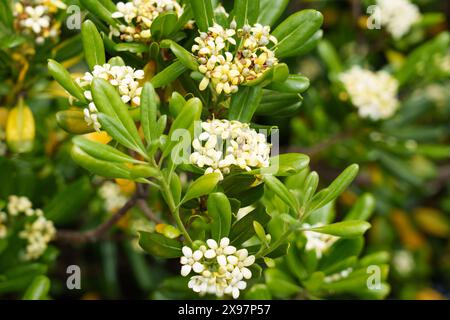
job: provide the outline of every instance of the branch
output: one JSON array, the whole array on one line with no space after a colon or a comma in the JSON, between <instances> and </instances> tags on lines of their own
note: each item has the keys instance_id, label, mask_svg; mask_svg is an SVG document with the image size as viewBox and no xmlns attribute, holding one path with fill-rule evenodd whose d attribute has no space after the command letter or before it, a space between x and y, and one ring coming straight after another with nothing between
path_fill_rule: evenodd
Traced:
<instances>
[{"instance_id":1,"label":"branch","mask_svg":"<svg viewBox=\"0 0 450 320\"><path fill-rule=\"evenodd\" d=\"M111 218L96 228L88 231L82 232L73 231L67 230L58 230L56 236L56 240L59 241L74 243L79 243L94 242L103 237L107 231L115 225L131 208L135 206L139 198L138 193L135 193Z\"/></svg>"},{"instance_id":2,"label":"branch","mask_svg":"<svg viewBox=\"0 0 450 320\"><path fill-rule=\"evenodd\" d=\"M149 207L147 203L144 199L138 199L137 202L137 204L141 210L146 216L148 219L158 224L163 223L163 222L160 218L155 215Z\"/></svg>"}]
</instances>

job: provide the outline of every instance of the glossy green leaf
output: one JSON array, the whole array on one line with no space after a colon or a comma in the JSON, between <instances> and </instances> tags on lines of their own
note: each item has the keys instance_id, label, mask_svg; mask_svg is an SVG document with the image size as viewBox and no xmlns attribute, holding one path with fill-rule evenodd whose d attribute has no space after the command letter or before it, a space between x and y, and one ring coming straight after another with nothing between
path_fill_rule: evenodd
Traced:
<instances>
[{"instance_id":1,"label":"glossy green leaf","mask_svg":"<svg viewBox=\"0 0 450 320\"><path fill-rule=\"evenodd\" d=\"M106 6L99 1L97 0L79 0L83 7L85 8L95 16L99 18L105 22L109 25L116 27L117 27L117 23L115 19L111 17L112 11L108 10L108 8L112 8L110 6L106 5Z\"/></svg>"},{"instance_id":2,"label":"glossy green leaf","mask_svg":"<svg viewBox=\"0 0 450 320\"><path fill-rule=\"evenodd\" d=\"M232 227L230 231L230 237L231 243L236 246L240 245L250 238L255 235L255 232L253 222L256 221L263 226L267 224L271 217L266 213L265 209L260 206L254 210L247 214L245 216L233 223Z\"/></svg>"},{"instance_id":3,"label":"glossy green leaf","mask_svg":"<svg viewBox=\"0 0 450 320\"><path fill-rule=\"evenodd\" d=\"M344 238L349 238L361 236L369 229L371 225L367 221L353 220L344 221L318 227L313 227L315 228L309 229L316 232L328 234Z\"/></svg>"},{"instance_id":4,"label":"glossy green leaf","mask_svg":"<svg viewBox=\"0 0 450 320\"><path fill-rule=\"evenodd\" d=\"M23 295L23 300L42 300L46 299L50 288L50 279L44 275L40 275L34 278L34 279Z\"/></svg>"},{"instance_id":5,"label":"glossy green leaf","mask_svg":"<svg viewBox=\"0 0 450 320\"><path fill-rule=\"evenodd\" d=\"M345 216L344 220L365 220L365 221L369 220L375 208L375 199L371 194L367 193L366 193L359 197L357 201L353 206L350 212Z\"/></svg>"},{"instance_id":6,"label":"glossy green leaf","mask_svg":"<svg viewBox=\"0 0 450 320\"><path fill-rule=\"evenodd\" d=\"M207 204L208 214L212 220L210 224L212 238L218 241L224 237L228 237L230 232L232 215L230 203L226 195L222 193L211 193L208 197Z\"/></svg>"},{"instance_id":7,"label":"glossy green leaf","mask_svg":"<svg viewBox=\"0 0 450 320\"><path fill-rule=\"evenodd\" d=\"M323 35L323 30L319 29L321 30L316 31L304 44L300 46L292 52L292 55L298 57L304 55L308 53L317 47L318 44L322 41Z\"/></svg>"},{"instance_id":8,"label":"glossy green leaf","mask_svg":"<svg viewBox=\"0 0 450 320\"><path fill-rule=\"evenodd\" d=\"M186 101L182 95L175 91L172 94L171 98L169 100L169 110L171 114L174 118L178 116L181 111L186 103Z\"/></svg>"},{"instance_id":9,"label":"glossy green leaf","mask_svg":"<svg viewBox=\"0 0 450 320\"><path fill-rule=\"evenodd\" d=\"M83 151L77 146L73 146L71 150L71 154L72 158L77 164L95 174L105 177L112 178L116 178L131 179L130 172L127 166L123 165L124 164L113 163L106 161L97 159L92 157Z\"/></svg>"},{"instance_id":10,"label":"glossy green leaf","mask_svg":"<svg viewBox=\"0 0 450 320\"><path fill-rule=\"evenodd\" d=\"M161 48L169 48L178 59L181 63L182 63L188 68L192 70L197 71L198 69L198 64L194 56L188 51L180 45L175 42L171 40L165 40L160 43Z\"/></svg>"},{"instance_id":11,"label":"glossy green leaf","mask_svg":"<svg viewBox=\"0 0 450 320\"><path fill-rule=\"evenodd\" d=\"M289 298L303 289L296 285L294 280L287 274L278 269L269 268L264 272L266 284L273 296L280 298Z\"/></svg>"},{"instance_id":12,"label":"glossy green leaf","mask_svg":"<svg viewBox=\"0 0 450 320\"><path fill-rule=\"evenodd\" d=\"M268 90L263 90L263 96L260 103L255 112L256 115L273 116L289 116L296 113L302 104L302 98L299 94L293 93L281 93L276 91Z\"/></svg>"},{"instance_id":13,"label":"glossy green leaf","mask_svg":"<svg viewBox=\"0 0 450 320\"><path fill-rule=\"evenodd\" d=\"M277 26L277 28L271 33L277 38L278 42L276 46L277 50L275 55L279 58L283 58L293 56L295 55L295 50L309 40L320 28L323 21L323 17L321 13L315 10L307 9L308 10L303 10L293 14Z\"/></svg>"},{"instance_id":14,"label":"glossy green leaf","mask_svg":"<svg viewBox=\"0 0 450 320\"><path fill-rule=\"evenodd\" d=\"M169 11L158 15L153 21L150 28L151 32L152 39L157 40L166 38L172 34L176 31L178 18L176 13Z\"/></svg>"},{"instance_id":15,"label":"glossy green leaf","mask_svg":"<svg viewBox=\"0 0 450 320\"><path fill-rule=\"evenodd\" d=\"M303 154L297 153L288 153L275 156L270 159L270 166L261 170L261 173L267 174L268 173L272 174L276 176L289 176L295 174L304 169L308 166L309 162L309 157Z\"/></svg>"},{"instance_id":16,"label":"glossy green leaf","mask_svg":"<svg viewBox=\"0 0 450 320\"><path fill-rule=\"evenodd\" d=\"M192 199L211 193L219 182L220 180L220 173L211 173L202 176L190 184L181 202L184 203Z\"/></svg>"},{"instance_id":17,"label":"glossy green leaf","mask_svg":"<svg viewBox=\"0 0 450 320\"><path fill-rule=\"evenodd\" d=\"M139 244L143 250L152 255L163 258L177 258L182 256L182 245L178 240L168 238L160 234L141 231L139 231Z\"/></svg>"},{"instance_id":18,"label":"glossy green leaf","mask_svg":"<svg viewBox=\"0 0 450 320\"><path fill-rule=\"evenodd\" d=\"M297 211L298 209L298 204L297 200L291 192L285 187L283 183L274 176L270 175L264 175L263 178L264 181L266 186L272 191L284 202L290 206L293 210Z\"/></svg>"},{"instance_id":19,"label":"glossy green leaf","mask_svg":"<svg viewBox=\"0 0 450 320\"><path fill-rule=\"evenodd\" d=\"M157 95L151 83L150 82L146 82L143 87L141 95L140 114L141 112L141 124L143 131L145 139L148 145L154 140L158 138L157 127Z\"/></svg>"},{"instance_id":20,"label":"glossy green leaf","mask_svg":"<svg viewBox=\"0 0 450 320\"><path fill-rule=\"evenodd\" d=\"M124 52L139 53L143 53L148 52L149 48L148 46L142 43L118 43L114 45L114 50L118 52Z\"/></svg>"},{"instance_id":21,"label":"glossy green leaf","mask_svg":"<svg viewBox=\"0 0 450 320\"><path fill-rule=\"evenodd\" d=\"M309 88L310 83L308 78L300 74L290 74L285 81L281 82L271 82L267 87L267 89L285 93L301 93L305 91Z\"/></svg>"},{"instance_id":22,"label":"glossy green leaf","mask_svg":"<svg viewBox=\"0 0 450 320\"><path fill-rule=\"evenodd\" d=\"M249 300L271 300L272 298L269 290L265 284L255 284L245 292L244 297L244 299Z\"/></svg>"},{"instance_id":23,"label":"glossy green leaf","mask_svg":"<svg viewBox=\"0 0 450 320\"><path fill-rule=\"evenodd\" d=\"M91 123L91 126L86 123L83 111L80 109L70 109L66 110L60 111L56 113L56 120L59 126L64 130L69 133L74 134L84 134L96 131Z\"/></svg>"},{"instance_id":24,"label":"glossy green leaf","mask_svg":"<svg viewBox=\"0 0 450 320\"><path fill-rule=\"evenodd\" d=\"M182 63L183 62L177 60L167 67L155 75L151 80L152 85L155 89L158 88L163 87L170 83L174 81L182 74L189 69Z\"/></svg>"},{"instance_id":25,"label":"glossy green leaf","mask_svg":"<svg viewBox=\"0 0 450 320\"><path fill-rule=\"evenodd\" d=\"M260 4L260 0L234 0L234 6L233 10L234 18L236 22L237 29L241 29L244 24L252 25L256 23L259 14Z\"/></svg>"},{"instance_id":26,"label":"glossy green leaf","mask_svg":"<svg viewBox=\"0 0 450 320\"><path fill-rule=\"evenodd\" d=\"M268 85L273 82L283 82L288 79L289 74L289 70L288 66L284 63L279 63L264 72L261 76L253 80L248 81L243 85L248 86L259 86L264 87Z\"/></svg>"},{"instance_id":27,"label":"glossy green leaf","mask_svg":"<svg viewBox=\"0 0 450 320\"><path fill-rule=\"evenodd\" d=\"M101 36L93 22L87 19L82 25L81 31L84 50L84 56L87 64L92 71L95 65L101 65L105 64L105 55L102 37Z\"/></svg>"},{"instance_id":28,"label":"glossy green leaf","mask_svg":"<svg viewBox=\"0 0 450 320\"><path fill-rule=\"evenodd\" d=\"M213 25L213 20L214 16L212 4L211 0L189 0L188 2L191 6L196 23L200 31L206 32L209 27Z\"/></svg>"},{"instance_id":29,"label":"glossy green leaf","mask_svg":"<svg viewBox=\"0 0 450 320\"><path fill-rule=\"evenodd\" d=\"M55 61L49 58L48 63L48 69L50 73L57 82L68 92L73 96L82 102L86 102L83 89L72 79L69 73L62 65Z\"/></svg>"},{"instance_id":30,"label":"glossy green leaf","mask_svg":"<svg viewBox=\"0 0 450 320\"><path fill-rule=\"evenodd\" d=\"M290 0L260 0L260 7L258 19L257 20L259 24L273 26L281 16L288 5Z\"/></svg>"},{"instance_id":31,"label":"glossy green leaf","mask_svg":"<svg viewBox=\"0 0 450 320\"><path fill-rule=\"evenodd\" d=\"M262 89L259 85L254 87L244 87L240 88L238 92L232 95L229 110L228 120L237 120L243 122L250 122L257 108L262 97Z\"/></svg>"}]
</instances>

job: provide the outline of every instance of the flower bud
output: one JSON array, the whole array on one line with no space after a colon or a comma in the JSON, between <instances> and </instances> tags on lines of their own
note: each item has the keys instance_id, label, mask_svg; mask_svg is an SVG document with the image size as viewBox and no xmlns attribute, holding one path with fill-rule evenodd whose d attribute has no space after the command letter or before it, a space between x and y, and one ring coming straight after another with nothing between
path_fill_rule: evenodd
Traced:
<instances>
[{"instance_id":1,"label":"flower bud","mask_svg":"<svg viewBox=\"0 0 450 320\"><path fill-rule=\"evenodd\" d=\"M57 123L60 127L67 132L74 134L82 134L89 133L95 131L92 125L88 125L85 120L83 111L79 109L70 109L68 110L61 111L56 114Z\"/></svg>"}]
</instances>

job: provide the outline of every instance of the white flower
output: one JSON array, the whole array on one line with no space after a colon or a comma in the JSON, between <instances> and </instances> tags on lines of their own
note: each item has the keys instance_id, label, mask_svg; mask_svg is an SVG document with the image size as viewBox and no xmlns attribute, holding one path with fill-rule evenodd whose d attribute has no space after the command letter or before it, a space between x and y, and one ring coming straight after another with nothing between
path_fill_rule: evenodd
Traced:
<instances>
[{"instance_id":1,"label":"white flower","mask_svg":"<svg viewBox=\"0 0 450 320\"><path fill-rule=\"evenodd\" d=\"M225 294L230 295L236 299L239 297L240 291L246 289L246 283L244 279L250 279L252 275L248 268L255 262L255 256L248 256L248 251L244 249L237 250L233 245L231 247L229 238L222 238L218 243L212 239L208 239L205 245L200 246L198 250L194 251L190 248L186 246L182 248L183 256L179 259L182 265L181 272L181 276L188 276L193 271L196 275L191 277L187 286L200 295L209 294L214 294L220 298Z\"/></svg>"},{"instance_id":2,"label":"white flower","mask_svg":"<svg viewBox=\"0 0 450 320\"><path fill-rule=\"evenodd\" d=\"M400 250L396 252L395 253L393 257L392 262L397 271L401 274L406 275L408 274L414 269L415 265L414 259L410 252L409 252L405 250Z\"/></svg>"},{"instance_id":3,"label":"white flower","mask_svg":"<svg viewBox=\"0 0 450 320\"><path fill-rule=\"evenodd\" d=\"M195 43L192 47L191 51L196 55L199 63L199 72L205 75L199 85L200 90L205 90L211 82L214 89L220 95L223 91L226 95L237 91L239 85L248 81L253 80L259 77L269 68L278 63L273 51L266 47L270 42L277 43L276 37L270 35L270 27L259 24L252 26L246 25L241 29L236 32L235 27L235 22L233 21L230 28L225 28L218 24L209 27L208 32L200 32L200 36L195 38ZM234 56L230 51L231 46L235 46L240 43L239 48Z\"/></svg>"},{"instance_id":4,"label":"white flower","mask_svg":"<svg viewBox=\"0 0 450 320\"><path fill-rule=\"evenodd\" d=\"M90 88L91 83L94 78L100 78L106 80L112 85L118 88L119 93L123 102L131 105L132 106L140 106L140 96L142 92L142 87L139 81L144 78L144 71L127 66L112 66L107 63L103 65L95 65L92 72L86 72L84 76L75 80L84 90L84 95L87 100L92 101L92 95ZM85 119L88 125L92 125L96 131L100 131L101 125L98 120L97 115L98 111L94 103L90 102L88 106L83 110Z\"/></svg>"},{"instance_id":5,"label":"white flower","mask_svg":"<svg viewBox=\"0 0 450 320\"><path fill-rule=\"evenodd\" d=\"M354 66L349 70L341 74L339 78L342 82L351 99L352 103L358 108L359 115L363 118L369 118L373 120L385 119L391 117L397 109L399 104L397 97L398 81L385 71L372 72L372 71L363 69L358 66Z\"/></svg>"},{"instance_id":6,"label":"white flower","mask_svg":"<svg viewBox=\"0 0 450 320\"><path fill-rule=\"evenodd\" d=\"M200 167L206 167L205 174L216 172L221 174L228 174L233 166L237 167L243 170L249 171L255 168L268 167L270 155L271 146L266 140L266 136L249 127L249 125L238 121L219 120L215 119L201 123L202 133L191 142L194 150L190 157L190 162Z\"/></svg>"},{"instance_id":7,"label":"white flower","mask_svg":"<svg viewBox=\"0 0 450 320\"><path fill-rule=\"evenodd\" d=\"M52 240L56 232L52 222L41 215L37 217L35 221L31 223L26 223L24 230L19 233L19 237L27 240L28 244L27 242L25 257L26 260L31 260L39 258L43 254L47 247L48 242Z\"/></svg>"},{"instance_id":8,"label":"white flower","mask_svg":"<svg viewBox=\"0 0 450 320\"><path fill-rule=\"evenodd\" d=\"M8 211L11 216L15 216L19 214L20 213L27 213L25 214L30 215L30 209L32 212L32 204L30 200L26 197L22 196L10 195L7 207Z\"/></svg>"},{"instance_id":9,"label":"white flower","mask_svg":"<svg viewBox=\"0 0 450 320\"><path fill-rule=\"evenodd\" d=\"M61 7L59 2L54 3L49 0L33 0L35 1L26 0L15 4L14 8L15 24L18 30L25 34L34 36L37 43L42 44L46 38L53 38L57 36L59 32L59 24L54 19L53 14L57 12L58 9L62 9L65 7Z\"/></svg>"},{"instance_id":10,"label":"white flower","mask_svg":"<svg viewBox=\"0 0 450 320\"><path fill-rule=\"evenodd\" d=\"M110 181L107 181L100 187L98 192L100 196L104 201L105 210L109 212L113 212L124 206L128 199L122 192L119 185Z\"/></svg>"},{"instance_id":11,"label":"white flower","mask_svg":"<svg viewBox=\"0 0 450 320\"><path fill-rule=\"evenodd\" d=\"M110 28L110 36L116 36L125 41L146 41L150 39L151 35L150 28L153 22L160 14L171 11L175 12L179 18L182 15L184 11L182 6L175 0L134 0L127 2L117 2L116 7L117 11L112 13L112 17L124 21L116 28L112 26Z\"/></svg>"},{"instance_id":12,"label":"white flower","mask_svg":"<svg viewBox=\"0 0 450 320\"><path fill-rule=\"evenodd\" d=\"M410 30L412 25L419 21L421 17L420 12L417 6L412 3L408 0L377 0L377 5L379 12L381 23L395 39L399 39L405 35Z\"/></svg>"},{"instance_id":13,"label":"white flower","mask_svg":"<svg viewBox=\"0 0 450 320\"><path fill-rule=\"evenodd\" d=\"M338 238L338 237L326 234L324 234L312 231L304 231L303 233L307 240L305 248L309 251L315 251L317 258L321 258L324 252L328 250L328 249ZM316 224L312 226L308 224L303 224L303 227L307 229L309 228L318 227L323 224Z\"/></svg>"}]
</instances>

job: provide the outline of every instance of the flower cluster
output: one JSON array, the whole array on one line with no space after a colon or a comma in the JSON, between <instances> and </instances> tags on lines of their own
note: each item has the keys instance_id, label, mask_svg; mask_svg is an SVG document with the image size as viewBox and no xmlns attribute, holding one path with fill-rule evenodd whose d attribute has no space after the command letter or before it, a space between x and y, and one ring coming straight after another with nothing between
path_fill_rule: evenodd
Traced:
<instances>
[{"instance_id":1,"label":"flower cluster","mask_svg":"<svg viewBox=\"0 0 450 320\"><path fill-rule=\"evenodd\" d=\"M381 21L381 23L395 39L399 39L409 32L412 25L419 21L421 17L420 12L417 6L412 3L408 0L377 0L377 6Z\"/></svg>"},{"instance_id":2,"label":"flower cluster","mask_svg":"<svg viewBox=\"0 0 450 320\"><path fill-rule=\"evenodd\" d=\"M81 78L77 78L76 81L84 90L84 96L90 101L92 101L92 95L90 88L91 83L94 78L100 78L109 81L109 83L118 88L121 98L124 103L129 103L133 106L140 106L140 96L142 91L142 87L139 81L144 78L144 70L136 70L128 66L113 66L107 63L101 66L99 65L94 66L92 73L88 72ZM87 108L84 109L85 121L90 125L92 124L96 131L100 131L101 125L98 120L97 115L98 110L93 102L90 102Z\"/></svg>"},{"instance_id":3,"label":"flower cluster","mask_svg":"<svg viewBox=\"0 0 450 320\"><path fill-rule=\"evenodd\" d=\"M352 102L358 109L359 115L363 118L369 118L373 120L385 119L391 117L397 109L399 104L397 97L398 81L388 73L384 71L373 72L369 70L365 70L358 66L354 66L349 70L341 74L339 78L344 85L346 90L350 96Z\"/></svg>"},{"instance_id":4,"label":"flower cluster","mask_svg":"<svg viewBox=\"0 0 450 320\"><path fill-rule=\"evenodd\" d=\"M54 14L60 9L66 8L66 5L62 1L42 0L24 0L16 3L14 7L15 27L24 34L31 35L35 38L36 43L41 44L48 38L54 38L58 36L60 29L60 24L54 20Z\"/></svg>"},{"instance_id":5,"label":"flower cluster","mask_svg":"<svg viewBox=\"0 0 450 320\"><path fill-rule=\"evenodd\" d=\"M148 41L151 37L151 32L150 28L153 22L160 14L171 11L176 13L179 18L183 13L183 8L176 0L133 0L128 2L118 2L116 5L117 11L112 14L113 18L121 19L123 23L118 25L118 27L110 26L110 36L120 37L120 39L128 42L135 41Z\"/></svg>"},{"instance_id":6,"label":"flower cluster","mask_svg":"<svg viewBox=\"0 0 450 320\"><path fill-rule=\"evenodd\" d=\"M113 212L124 206L128 199L122 192L119 185L110 181L106 181L99 189L99 193L100 197L104 200L105 204L104 205L107 212Z\"/></svg>"},{"instance_id":7,"label":"flower cluster","mask_svg":"<svg viewBox=\"0 0 450 320\"><path fill-rule=\"evenodd\" d=\"M200 84L200 90L205 90L210 82L218 94L223 92L227 94L237 92L239 85L258 78L269 68L278 63L278 61L273 51L266 46L271 42L276 44L277 40L274 36L270 35L270 27L259 24L255 24L254 26L244 25L243 28L236 31L235 22L232 22L231 28L225 28L218 24L214 24L207 32L200 32L200 36L195 38L196 44L192 46L192 51L196 56L199 63L199 70L204 76Z\"/></svg>"},{"instance_id":8,"label":"flower cluster","mask_svg":"<svg viewBox=\"0 0 450 320\"><path fill-rule=\"evenodd\" d=\"M255 261L254 255L248 255L248 251L244 249L237 250L234 246L229 245L230 241L228 238L222 238L219 243L212 239L207 239L206 246L202 245L199 249L194 251L185 245L182 250L183 254L180 260L182 266L180 275L185 276L189 275L192 271L198 275L191 276L188 286L195 292L201 295L207 294L214 294L219 297L226 295L230 295L236 299L239 297L240 291L246 289L246 281L253 276L249 268Z\"/></svg>"},{"instance_id":9,"label":"flower cluster","mask_svg":"<svg viewBox=\"0 0 450 320\"><path fill-rule=\"evenodd\" d=\"M248 124L237 121L219 120L215 119L200 123L202 131L193 141L192 145L195 151L190 155L190 162L202 168L206 166L205 174L216 172L223 174L228 174L232 166L236 166L244 170L249 171L255 168L268 167L271 147L267 140L265 135L250 128Z\"/></svg>"},{"instance_id":10,"label":"flower cluster","mask_svg":"<svg viewBox=\"0 0 450 320\"><path fill-rule=\"evenodd\" d=\"M317 258L321 258L323 253L328 250L329 246L330 248L338 238L338 237L326 234L324 234L312 231L304 231L303 233L305 236L307 241L305 246L306 250L311 251L315 251ZM309 229L307 228L318 227L322 224L317 224L313 226L307 224L303 224L303 227Z\"/></svg>"},{"instance_id":11,"label":"flower cluster","mask_svg":"<svg viewBox=\"0 0 450 320\"><path fill-rule=\"evenodd\" d=\"M6 237L7 233L7 222L10 222L14 218L18 218L19 214L24 214L26 218L24 228L23 230L19 232L19 237L27 241L26 250L23 257L27 260L33 260L38 258L45 252L47 245L53 238L56 232L52 222L44 217L43 211L39 209L33 209L31 201L27 197L11 195L8 200L7 211L9 214L9 218L6 212L0 212L0 238Z\"/></svg>"}]
</instances>

